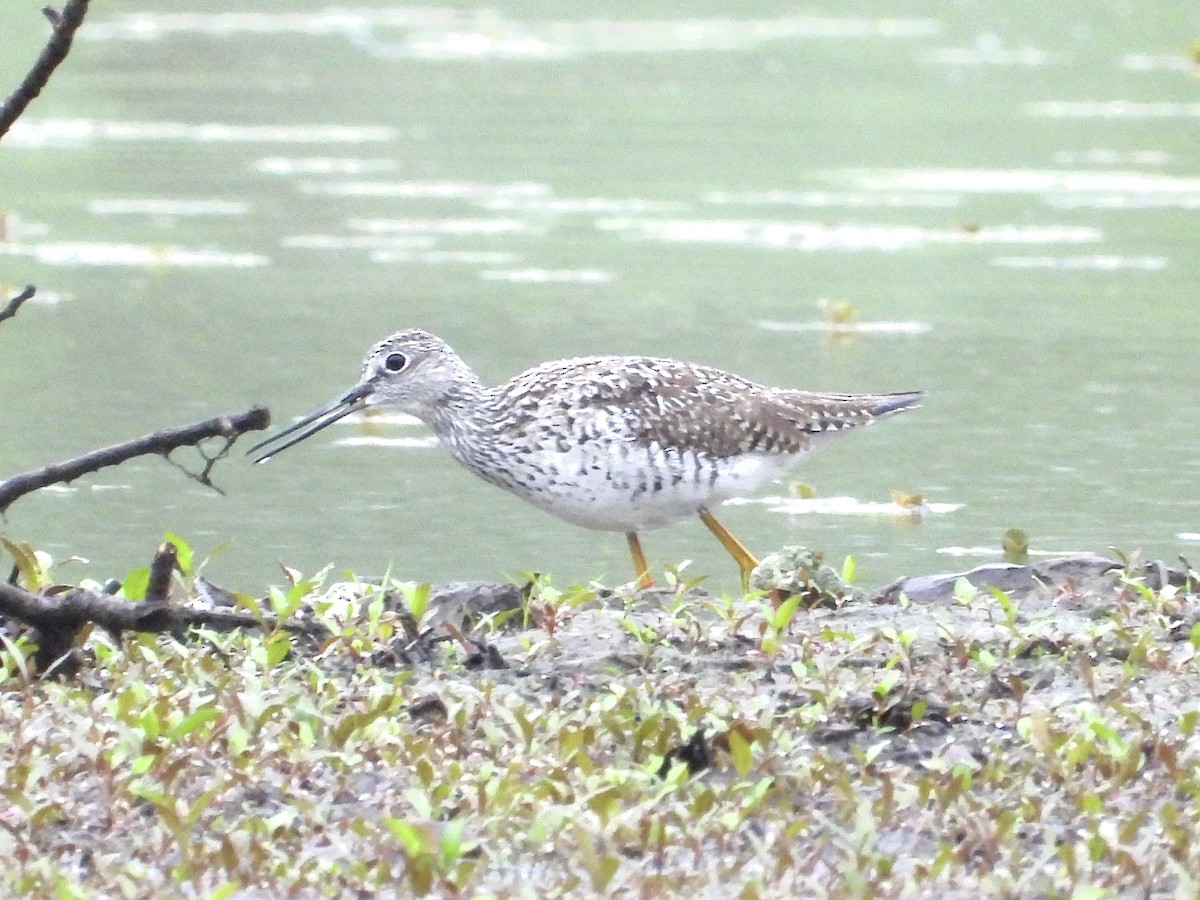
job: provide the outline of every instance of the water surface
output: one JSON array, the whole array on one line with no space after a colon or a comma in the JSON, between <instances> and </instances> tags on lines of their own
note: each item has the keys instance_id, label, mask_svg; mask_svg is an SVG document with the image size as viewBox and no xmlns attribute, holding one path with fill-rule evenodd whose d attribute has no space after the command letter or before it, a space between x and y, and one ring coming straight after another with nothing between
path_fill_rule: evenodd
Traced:
<instances>
[{"instance_id":1,"label":"water surface","mask_svg":"<svg viewBox=\"0 0 1200 900\"><path fill-rule=\"evenodd\" d=\"M1200 31L1193 3L1028 6L842 3L819 6L694 4L686 17L664 19L660 4L496 7L492 11L366 3L338 9L269 0L240 8L206 2L93 9L68 64L3 143L4 282L38 284L40 297L0 329L6 421L0 470L12 473L162 427L266 402L282 424L346 388L371 342L400 327L422 326L447 338L489 379L500 380L546 358L602 352L667 354L713 363L768 383L832 390L928 390L928 405L826 450L796 471L821 501L797 510L784 483L763 502L726 507L720 517L756 551L798 542L857 557L867 582L992 559L1006 528L1024 528L1038 551L1121 549L1197 556L1200 510L1194 419L1200 264L1200 82L1186 52ZM223 545L208 574L250 590L277 576L276 560L309 571L325 564L434 580L550 570L562 581L630 576L623 539L563 525L463 473L411 423L335 428L262 468L233 457L217 468L221 497L148 458L21 501L10 510L4 534L92 562L83 572L100 578L145 563L163 530L182 533L203 553ZM647 535L652 560L682 561L732 587L736 569L698 522ZM4 13L12 48L0 72L13 85L45 35L37 14ZM893 489L922 494L936 510L921 520L888 508ZM843 334L827 328L839 303L856 310Z\"/></svg>"}]
</instances>

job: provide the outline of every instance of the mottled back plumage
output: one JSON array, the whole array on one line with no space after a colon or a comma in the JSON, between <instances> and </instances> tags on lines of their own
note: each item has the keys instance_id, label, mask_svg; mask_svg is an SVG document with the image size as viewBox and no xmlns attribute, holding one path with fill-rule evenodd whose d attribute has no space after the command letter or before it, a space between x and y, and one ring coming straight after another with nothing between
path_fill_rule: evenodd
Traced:
<instances>
[{"instance_id":1,"label":"mottled back plumage","mask_svg":"<svg viewBox=\"0 0 1200 900\"><path fill-rule=\"evenodd\" d=\"M920 395L866 395L822 394L767 387L712 367L663 358L604 356L557 361L538 366L495 388L498 402L506 404L519 428L528 429L568 411L571 415L570 430L577 438L597 439L616 416L624 421L630 440L643 445L673 446L701 451L715 459L726 459L750 452L789 454L806 452L819 435L869 423L882 416L914 406Z\"/></svg>"}]
</instances>

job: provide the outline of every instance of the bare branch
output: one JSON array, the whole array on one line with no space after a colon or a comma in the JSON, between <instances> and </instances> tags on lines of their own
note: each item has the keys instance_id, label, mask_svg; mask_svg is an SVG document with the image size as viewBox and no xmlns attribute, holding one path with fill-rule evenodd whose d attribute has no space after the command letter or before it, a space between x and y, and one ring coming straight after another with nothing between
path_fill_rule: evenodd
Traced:
<instances>
[{"instance_id":1,"label":"bare branch","mask_svg":"<svg viewBox=\"0 0 1200 900\"><path fill-rule=\"evenodd\" d=\"M13 318L21 306L35 295L37 289L32 285L27 285L21 292L9 300L3 308L0 308L0 321Z\"/></svg>"},{"instance_id":2,"label":"bare branch","mask_svg":"<svg viewBox=\"0 0 1200 900\"><path fill-rule=\"evenodd\" d=\"M214 418L186 426L161 430L130 441L95 450L76 458L16 475L0 483L0 514L4 514L14 501L27 494L55 483L68 483L85 474L122 463L139 456L151 454L167 455L181 446L195 446L208 438L224 438L229 445L240 435L248 431L263 430L270 425L270 410L256 405L243 412ZM207 478L212 465L225 454L221 452L214 457L204 456L208 463L198 479L212 487Z\"/></svg>"},{"instance_id":3,"label":"bare branch","mask_svg":"<svg viewBox=\"0 0 1200 900\"><path fill-rule=\"evenodd\" d=\"M42 10L53 26L52 35L33 66L20 85L5 101L0 108L0 139L4 136L30 103L38 96L59 64L65 59L70 50L74 34L83 22L88 6L88 0L69 0L61 13L49 8Z\"/></svg>"},{"instance_id":4,"label":"bare branch","mask_svg":"<svg viewBox=\"0 0 1200 900\"><path fill-rule=\"evenodd\" d=\"M318 623L292 620L284 621L221 609L185 607L151 599L131 604L128 600L77 588L53 596L35 595L13 585L0 582L0 615L23 622L37 631L33 641L39 646L34 658L38 671L59 670L59 660L72 650L76 636L87 625L97 625L118 636L127 631L157 633L183 634L189 627L206 626L222 632L241 628L270 630L279 629L295 633L318 635L326 633L324 627Z\"/></svg>"},{"instance_id":5,"label":"bare branch","mask_svg":"<svg viewBox=\"0 0 1200 900\"><path fill-rule=\"evenodd\" d=\"M161 604L166 604L170 602L170 588L172 575L178 563L178 550L174 543L167 541L160 545L151 564L148 582L143 602Z\"/></svg>"}]
</instances>

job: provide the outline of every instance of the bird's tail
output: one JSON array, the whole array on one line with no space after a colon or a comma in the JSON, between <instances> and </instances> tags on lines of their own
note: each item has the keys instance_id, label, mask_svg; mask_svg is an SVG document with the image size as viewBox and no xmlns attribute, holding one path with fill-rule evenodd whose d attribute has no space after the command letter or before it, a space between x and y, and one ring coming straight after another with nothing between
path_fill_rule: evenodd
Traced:
<instances>
[{"instance_id":1,"label":"bird's tail","mask_svg":"<svg viewBox=\"0 0 1200 900\"><path fill-rule=\"evenodd\" d=\"M923 392L918 391L914 392L904 392L880 395L873 397L874 403L870 408L870 412L873 416L880 417L919 407L924 396Z\"/></svg>"}]
</instances>

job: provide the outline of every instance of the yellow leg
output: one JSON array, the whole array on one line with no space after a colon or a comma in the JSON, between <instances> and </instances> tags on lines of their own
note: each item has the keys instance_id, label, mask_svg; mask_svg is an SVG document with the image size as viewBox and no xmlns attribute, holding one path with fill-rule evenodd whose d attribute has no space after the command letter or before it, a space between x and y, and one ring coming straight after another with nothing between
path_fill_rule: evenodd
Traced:
<instances>
[{"instance_id":1,"label":"yellow leg","mask_svg":"<svg viewBox=\"0 0 1200 900\"><path fill-rule=\"evenodd\" d=\"M649 567L636 532L627 532L626 537L633 561L637 583L638 587L643 589L653 587L654 583L649 572Z\"/></svg>"},{"instance_id":2,"label":"yellow leg","mask_svg":"<svg viewBox=\"0 0 1200 900\"><path fill-rule=\"evenodd\" d=\"M743 591L748 591L751 571L760 563L743 544L718 522L714 516L705 508L701 508L698 512L701 519L704 523L733 557L740 569Z\"/></svg>"}]
</instances>

